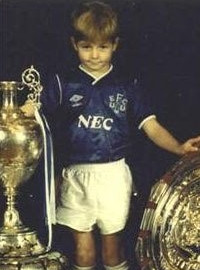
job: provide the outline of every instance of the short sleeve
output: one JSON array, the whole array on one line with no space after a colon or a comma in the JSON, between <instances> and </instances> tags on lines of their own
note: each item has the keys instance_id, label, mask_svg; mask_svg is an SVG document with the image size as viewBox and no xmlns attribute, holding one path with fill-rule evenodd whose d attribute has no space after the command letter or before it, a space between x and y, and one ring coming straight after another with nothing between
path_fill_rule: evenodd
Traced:
<instances>
[{"instance_id":1,"label":"short sleeve","mask_svg":"<svg viewBox=\"0 0 200 270\"><path fill-rule=\"evenodd\" d=\"M155 111L153 107L153 105L150 100L150 96L149 95L141 85L138 80L139 79L135 79L129 84L128 88L129 108L130 119L133 119L134 123L134 125L140 129L141 129L145 122L152 118L156 118Z\"/></svg>"}]
</instances>

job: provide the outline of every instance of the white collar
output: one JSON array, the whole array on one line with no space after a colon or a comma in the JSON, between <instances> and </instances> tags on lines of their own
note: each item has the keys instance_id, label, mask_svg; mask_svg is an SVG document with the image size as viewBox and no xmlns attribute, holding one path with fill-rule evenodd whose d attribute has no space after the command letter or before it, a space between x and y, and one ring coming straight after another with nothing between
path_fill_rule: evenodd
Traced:
<instances>
[{"instance_id":1,"label":"white collar","mask_svg":"<svg viewBox=\"0 0 200 270\"><path fill-rule=\"evenodd\" d=\"M94 80L92 83L92 85L96 84L96 83L112 71L113 67L113 65L111 64L109 69L103 74L101 76L97 78L91 73L86 70L82 65L79 65L79 68L84 72L93 78Z\"/></svg>"}]
</instances>

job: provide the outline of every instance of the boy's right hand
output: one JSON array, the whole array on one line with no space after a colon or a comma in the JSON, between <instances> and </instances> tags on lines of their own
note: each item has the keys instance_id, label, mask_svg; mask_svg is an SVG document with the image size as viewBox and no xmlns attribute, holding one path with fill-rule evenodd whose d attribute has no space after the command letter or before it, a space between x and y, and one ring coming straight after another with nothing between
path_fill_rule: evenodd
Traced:
<instances>
[{"instance_id":1,"label":"boy's right hand","mask_svg":"<svg viewBox=\"0 0 200 270\"><path fill-rule=\"evenodd\" d=\"M25 116L30 117L34 117L35 113L35 110L36 108L33 102L27 101L28 102L24 102L26 103L20 107L21 111L23 112Z\"/></svg>"}]
</instances>

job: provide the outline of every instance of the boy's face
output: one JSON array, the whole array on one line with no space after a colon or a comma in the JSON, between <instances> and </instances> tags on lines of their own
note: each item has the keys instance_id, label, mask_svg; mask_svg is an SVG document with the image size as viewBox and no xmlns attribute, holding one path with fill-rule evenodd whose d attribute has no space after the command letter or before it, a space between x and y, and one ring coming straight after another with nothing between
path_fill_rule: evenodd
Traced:
<instances>
[{"instance_id":1,"label":"boy's face","mask_svg":"<svg viewBox=\"0 0 200 270\"><path fill-rule=\"evenodd\" d=\"M85 69L96 77L100 76L106 72L109 68L113 53L116 50L118 41L116 38L115 42L108 41L104 42L93 42L82 40L75 42L73 38L72 39L72 43L74 48L77 52L79 58L82 65Z\"/></svg>"}]
</instances>

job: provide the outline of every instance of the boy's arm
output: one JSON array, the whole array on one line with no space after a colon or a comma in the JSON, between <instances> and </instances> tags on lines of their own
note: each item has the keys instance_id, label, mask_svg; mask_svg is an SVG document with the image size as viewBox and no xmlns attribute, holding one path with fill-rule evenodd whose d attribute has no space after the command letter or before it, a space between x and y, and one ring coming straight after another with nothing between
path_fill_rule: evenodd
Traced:
<instances>
[{"instance_id":1,"label":"boy's arm","mask_svg":"<svg viewBox=\"0 0 200 270\"><path fill-rule=\"evenodd\" d=\"M164 128L156 119L157 118L153 118L147 121L146 121L142 127L145 132L150 139L157 145L162 148L178 155L183 155L187 153L192 152L199 150L197 146L198 143L200 143L200 136L196 137L197 138L192 138L183 143L182 144L171 135L169 131Z\"/></svg>"}]
</instances>

